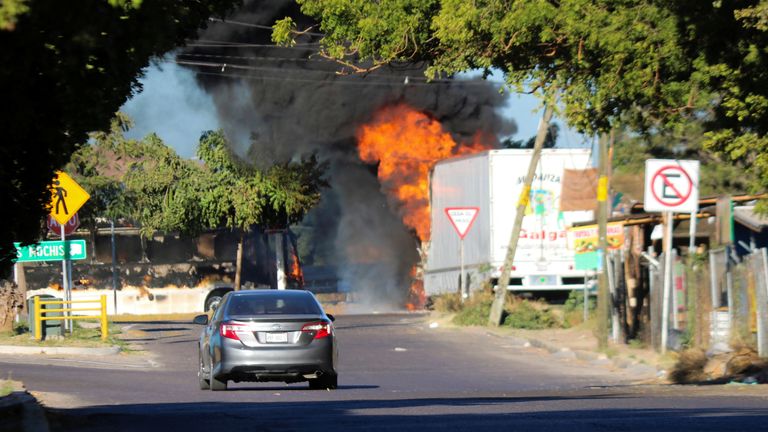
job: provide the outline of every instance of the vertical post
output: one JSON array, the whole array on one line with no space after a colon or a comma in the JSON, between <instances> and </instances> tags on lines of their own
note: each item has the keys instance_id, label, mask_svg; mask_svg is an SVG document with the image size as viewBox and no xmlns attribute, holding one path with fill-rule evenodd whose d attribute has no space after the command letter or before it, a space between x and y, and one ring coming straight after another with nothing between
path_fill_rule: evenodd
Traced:
<instances>
[{"instance_id":1,"label":"vertical post","mask_svg":"<svg viewBox=\"0 0 768 432\"><path fill-rule=\"evenodd\" d=\"M464 252L464 243L463 238L460 238L460 281L459 290L461 298L462 304L468 296L466 285L465 277Z\"/></svg>"},{"instance_id":2,"label":"vertical post","mask_svg":"<svg viewBox=\"0 0 768 432\"><path fill-rule=\"evenodd\" d=\"M108 336L107 310L107 306L106 295L101 295L100 304L101 302L101 331L102 335L101 339L106 340Z\"/></svg>"},{"instance_id":3,"label":"vertical post","mask_svg":"<svg viewBox=\"0 0 768 432\"><path fill-rule=\"evenodd\" d=\"M667 349L669 327L670 299L672 288L672 253L673 231L673 213L666 211L665 216L666 223L665 227L666 231L664 249L665 264L664 269L663 297L662 312L661 347L661 354L665 353Z\"/></svg>"},{"instance_id":4,"label":"vertical post","mask_svg":"<svg viewBox=\"0 0 768 432\"><path fill-rule=\"evenodd\" d=\"M276 263L277 289L282 290L286 289L285 259L285 248L284 246L285 234L282 230L276 234Z\"/></svg>"},{"instance_id":5,"label":"vertical post","mask_svg":"<svg viewBox=\"0 0 768 432\"><path fill-rule=\"evenodd\" d=\"M587 271L585 271L584 285L583 292L583 302L584 300L583 309L583 322L586 322L588 319L588 311L589 289L589 276Z\"/></svg>"},{"instance_id":6,"label":"vertical post","mask_svg":"<svg viewBox=\"0 0 768 432\"><path fill-rule=\"evenodd\" d=\"M73 302L72 290L73 282L72 277L73 273L72 266L72 260L67 260L68 276L68 293L67 298L68 304L68 308L72 309L72 300ZM70 335L73 334L74 326L74 320L70 319L70 328L69 326ZM67 253L69 250L68 245L65 245L65 248L67 248ZM70 313L70 315L74 315L74 313Z\"/></svg>"},{"instance_id":7,"label":"vertical post","mask_svg":"<svg viewBox=\"0 0 768 432\"><path fill-rule=\"evenodd\" d=\"M758 301L757 311L758 315L758 356L763 357L768 356L768 327L768 253L765 248L761 248L762 267L763 273L762 278L763 286L756 286L756 297Z\"/></svg>"},{"instance_id":8,"label":"vertical post","mask_svg":"<svg viewBox=\"0 0 768 432\"><path fill-rule=\"evenodd\" d=\"M60 229L61 237L64 247L64 258L62 262L62 283L64 290L64 300L67 301L69 300L68 272L68 268L67 259L69 255L69 249L66 241L65 224L60 224ZM69 329L72 324L68 319L69 312L65 311L64 314L64 328L65 330Z\"/></svg>"},{"instance_id":9,"label":"vertical post","mask_svg":"<svg viewBox=\"0 0 768 432\"><path fill-rule=\"evenodd\" d=\"M539 125L530 162L523 187L519 196L515 214L515 219L498 283L494 299L489 316L489 324L496 326L501 326L511 270L513 264L525 211L530 199L530 189L546 136L553 113L553 102L548 102L545 107L544 113Z\"/></svg>"},{"instance_id":10,"label":"vertical post","mask_svg":"<svg viewBox=\"0 0 768 432\"><path fill-rule=\"evenodd\" d=\"M34 334L34 338L39 341L42 339L42 335L40 311L40 296L38 295L34 297L34 312L33 310L34 317L35 329Z\"/></svg>"},{"instance_id":11,"label":"vertical post","mask_svg":"<svg viewBox=\"0 0 768 432\"><path fill-rule=\"evenodd\" d=\"M116 249L114 220L110 220L111 236L111 250L112 272L113 301L113 313L117 315L117 287L118 283L117 276Z\"/></svg>"},{"instance_id":12,"label":"vertical post","mask_svg":"<svg viewBox=\"0 0 768 432\"><path fill-rule=\"evenodd\" d=\"M603 349L607 348L608 338L608 318L610 305L609 298L609 284L607 270L607 248L608 184L607 169L608 165L607 142L607 138L604 133L598 140L599 146L599 176L597 192L598 212L598 256L599 262L598 267L597 320L596 334L598 341L598 348Z\"/></svg>"},{"instance_id":13,"label":"vertical post","mask_svg":"<svg viewBox=\"0 0 768 432\"><path fill-rule=\"evenodd\" d=\"M649 272L648 284L649 290L648 292L650 297L649 306L650 328L651 332L650 338L652 347L657 350L660 348L660 319L659 317L661 310L659 306L660 300L659 289L657 277L661 269L662 265L658 260L655 264L649 260L650 264L648 268ZM648 257L655 257L656 255L653 245L649 245L647 252Z\"/></svg>"},{"instance_id":14,"label":"vertical post","mask_svg":"<svg viewBox=\"0 0 768 432\"><path fill-rule=\"evenodd\" d=\"M697 220L697 215L698 211L696 210L691 212L690 216L689 225L689 248L688 255L689 257L695 252L696 244Z\"/></svg>"},{"instance_id":15,"label":"vertical post","mask_svg":"<svg viewBox=\"0 0 768 432\"><path fill-rule=\"evenodd\" d=\"M606 266L604 271L607 271L609 292L609 304L611 321L611 338L614 344L618 344L620 337L619 319L616 306L617 293L618 287L616 269L616 253L606 251L606 256L610 255L610 259L606 259Z\"/></svg>"},{"instance_id":16,"label":"vertical post","mask_svg":"<svg viewBox=\"0 0 768 432\"><path fill-rule=\"evenodd\" d=\"M729 322L729 327L730 335L734 335L733 334L734 323L736 323L736 317L737 311L735 307L735 301L733 289L733 282L732 271L726 270L726 278L727 302ZM726 264L726 269L729 267Z\"/></svg>"},{"instance_id":17,"label":"vertical post","mask_svg":"<svg viewBox=\"0 0 768 432\"><path fill-rule=\"evenodd\" d=\"M720 307L720 297L718 287L718 279L716 275L717 266L716 263L716 258L714 255L712 250L709 250L708 256L709 258L710 276L711 304L713 311Z\"/></svg>"},{"instance_id":18,"label":"vertical post","mask_svg":"<svg viewBox=\"0 0 768 432\"><path fill-rule=\"evenodd\" d=\"M18 262L14 265L15 271L15 281L20 292L22 298L24 302L23 306L25 314L27 315L27 320L30 321L30 311L28 310L27 297L27 286L26 281L24 263Z\"/></svg>"},{"instance_id":19,"label":"vertical post","mask_svg":"<svg viewBox=\"0 0 768 432\"><path fill-rule=\"evenodd\" d=\"M236 268L234 286L234 291L239 291L241 288L242 261L244 242L244 232L241 228L239 234L239 239L237 247L236 260Z\"/></svg>"}]
</instances>

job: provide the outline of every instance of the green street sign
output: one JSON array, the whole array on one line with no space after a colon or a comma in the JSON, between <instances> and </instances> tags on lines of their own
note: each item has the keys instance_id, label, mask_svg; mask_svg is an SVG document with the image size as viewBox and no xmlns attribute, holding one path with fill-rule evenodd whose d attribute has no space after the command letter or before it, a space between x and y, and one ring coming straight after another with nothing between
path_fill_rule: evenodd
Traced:
<instances>
[{"instance_id":1,"label":"green street sign","mask_svg":"<svg viewBox=\"0 0 768 432\"><path fill-rule=\"evenodd\" d=\"M18 243L13 243L16 248L17 257L16 262L53 261L61 261L65 259L76 260L81 260L86 259L86 244L85 240L68 240L66 241L44 241L37 244L23 247ZM65 247L65 243L68 244L68 251Z\"/></svg>"}]
</instances>

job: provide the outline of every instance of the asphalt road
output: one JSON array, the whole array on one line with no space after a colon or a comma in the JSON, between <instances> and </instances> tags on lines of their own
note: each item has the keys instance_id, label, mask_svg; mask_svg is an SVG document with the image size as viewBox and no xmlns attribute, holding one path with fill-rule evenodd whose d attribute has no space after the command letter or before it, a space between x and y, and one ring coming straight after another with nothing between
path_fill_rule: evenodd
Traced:
<instances>
[{"instance_id":1,"label":"asphalt road","mask_svg":"<svg viewBox=\"0 0 768 432\"><path fill-rule=\"evenodd\" d=\"M48 407L52 431L283 431L328 429L337 430L409 430L618 431L757 431L768 430L768 389L758 386L720 386L686 387L637 384L638 377L574 360L560 359L543 351L522 347L478 329L431 329L423 315L391 315L343 316L337 320L341 364L338 391L310 391L305 384L259 383L230 384L229 392L199 391L195 372L197 364L196 342L200 327L185 323L145 323L132 325L127 334L147 352L106 358L0 356L0 375L20 380Z\"/></svg>"}]
</instances>

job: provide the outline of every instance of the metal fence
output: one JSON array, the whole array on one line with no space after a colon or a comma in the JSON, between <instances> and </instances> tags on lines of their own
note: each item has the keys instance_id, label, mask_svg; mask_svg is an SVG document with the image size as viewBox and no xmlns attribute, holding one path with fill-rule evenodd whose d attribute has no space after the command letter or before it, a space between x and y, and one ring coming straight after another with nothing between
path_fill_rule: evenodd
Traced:
<instances>
[{"instance_id":1,"label":"metal fence","mask_svg":"<svg viewBox=\"0 0 768 432\"><path fill-rule=\"evenodd\" d=\"M716 345L747 346L755 349L762 358L768 356L768 252L763 248L741 257L729 256L727 249L716 249L703 256L690 256L683 258L674 257L673 280L669 316L669 326L668 349L679 349L687 346L707 349ZM661 348L661 335L664 257L657 261L658 265L649 267L651 285L651 321L652 345L657 349Z\"/></svg>"}]
</instances>

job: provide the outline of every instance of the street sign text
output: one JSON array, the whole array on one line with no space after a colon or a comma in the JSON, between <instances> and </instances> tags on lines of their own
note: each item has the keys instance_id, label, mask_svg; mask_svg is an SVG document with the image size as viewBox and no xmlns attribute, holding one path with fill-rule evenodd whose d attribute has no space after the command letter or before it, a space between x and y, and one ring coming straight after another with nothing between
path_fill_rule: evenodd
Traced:
<instances>
[{"instance_id":1,"label":"street sign text","mask_svg":"<svg viewBox=\"0 0 768 432\"><path fill-rule=\"evenodd\" d=\"M17 257L16 262L53 261L61 261L65 259L74 260L81 260L86 259L86 244L85 240L71 240L67 241L45 241L37 244L22 247L19 243L15 243ZM69 246L67 250L65 244Z\"/></svg>"}]
</instances>

